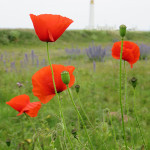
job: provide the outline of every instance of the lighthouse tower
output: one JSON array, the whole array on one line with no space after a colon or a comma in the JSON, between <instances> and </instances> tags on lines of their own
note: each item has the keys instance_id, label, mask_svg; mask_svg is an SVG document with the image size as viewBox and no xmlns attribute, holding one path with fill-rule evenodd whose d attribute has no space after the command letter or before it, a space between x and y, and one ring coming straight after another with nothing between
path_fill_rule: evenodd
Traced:
<instances>
[{"instance_id":1,"label":"lighthouse tower","mask_svg":"<svg viewBox=\"0 0 150 150\"><path fill-rule=\"evenodd\" d=\"M90 0L90 9L89 22L89 28L90 30L94 29L94 0Z\"/></svg>"}]
</instances>

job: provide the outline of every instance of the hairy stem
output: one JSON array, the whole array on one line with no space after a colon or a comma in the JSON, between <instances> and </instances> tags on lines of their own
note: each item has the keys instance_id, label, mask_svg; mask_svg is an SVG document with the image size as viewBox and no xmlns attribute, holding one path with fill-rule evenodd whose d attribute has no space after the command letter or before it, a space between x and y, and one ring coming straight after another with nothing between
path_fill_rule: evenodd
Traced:
<instances>
[{"instance_id":1,"label":"hairy stem","mask_svg":"<svg viewBox=\"0 0 150 150\"><path fill-rule=\"evenodd\" d=\"M33 123L29 117L26 113L24 113L27 119L30 123L32 127L32 128L37 135L38 138L39 136L37 130ZM41 150L42 150L41 144L40 143L38 139L37 140L39 145ZM33 142L35 145L34 141L35 142L33 138Z\"/></svg>"},{"instance_id":2,"label":"hairy stem","mask_svg":"<svg viewBox=\"0 0 150 150\"><path fill-rule=\"evenodd\" d=\"M139 129L141 136L142 140L145 150L147 150L147 149L144 138L142 130L138 120L136 109L135 98L135 91L136 91L134 87L134 115Z\"/></svg>"},{"instance_id":3,"label":"hairy stem","mask_svg":"<svg viewBox=\"0 0 150 150\"><path fill-rule=\"evenodd\" d=\"M131 129L132 127L131 121L129 119L129 105L127 101L127 74L125 60L124 62L124 75L125 89L125 102L124 103L125 109L127 112L128 121L130 126L131 140L133 148L134 149L135 149L134 146L135 148L134 144L133 133L133 129Z\"/></svg>"},{"instance_id":4,"label":"hairy stem","mask_svg":"<svg viewBox=\"0 0 150 150\"><path fill-rule=\"evenodd\" d=\"M59 95L58 95L56 87L54 78L54 74L52 66L49 55L48 45L48 41L47 44L47 51L48 59L52 74L52 78L55 92L59 105L60 114L62 126L63 128L63 130L65 130L67 137L72 148L73 149L74 149L70 138L67 130L64 118L62 111L62 107L59 99Z\"/></svg>"},{"instance_id":5,"label":"hairy stem","mask_svg":"<svg viewBox=\"0 0 150 150\"><path fill-rule=\"evenodd\" d=\"M112 121L112 117L109 111L109 118L111 123L112 129L114 136L114 140L116 144L117 149L119 150L119 146L116 139L116 134Z\"/></svg>"},{"instance_id":6,"label":"hairy stem","mask_svg":"<svg viewBox=\"0 0 150 150\"><path fill-rule=\"evenodd\" d=\"M67 84L67 89L71 100L76 112L78 115L82 123L86 133L89 143L91 147L91 150L93 150L93 146L87 131L87 129L84 122L82 117L79 112L74 101L69 88Z\"/></svg>"},{"instance_id":7,"label":"hairy stem","mask_svg":"<svg viewBox=\"0 0 150 150\"><path fill-rule=\"evenodd\" d=\"M93 124L92 124L87 115L82 105L79 94L77 94L78 96L78 101L81 109L88 121L92 128L94 128Z\"/></svg>"},{"instance_id":8,"label":"hairy stem","mask_svg":"<svg viewBox=\"0 0 150 150\"><path fill-rule=\"evenodd\" d=\"M127 146L126 136L125 132L124 119L123 109L122 100L122 92L121 88L122 82L122 60L123 46L123 37L121 40L121 46L120 59L120 103L121 113L122 123L122 127L123 131L124 139L126 150L128 149Z\"/></svg>"}]
</instances>

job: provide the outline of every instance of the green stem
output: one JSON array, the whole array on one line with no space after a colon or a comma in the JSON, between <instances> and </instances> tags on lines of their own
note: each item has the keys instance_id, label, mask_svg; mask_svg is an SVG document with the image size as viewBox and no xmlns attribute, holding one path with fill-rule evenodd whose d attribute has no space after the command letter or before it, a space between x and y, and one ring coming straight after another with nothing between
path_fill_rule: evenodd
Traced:
<instances>
[{"instance_id":1,"label":"green stem","mask_svg":"<svg viewBox=\"0 0 150 150\"><path fill-rule=\"evenodd\" d=\"M134 146L135 148L134 143L133 134L133 130L131 129L132 127L131 121L129 119L129 104L127 102L127 74L125 60L124 62L124 72L125 76L124 74L125 89L125 102L124 103L125 109L127 112L128 121L130 125L130 130L132 143L133 149L135 149Z\"/></svg>"},{"instance_id":2,"label":"green stem","mask_svg":"<svg viewBox=\"0 0 150 150\"><path fill-rule=\"evenodd\" d=\"M132 144L133 150L135 149L134 136L133 137L135 129L131 123L130 121L130 128L131 138L132 142L131 140ZM131 128L132 128L132 129L131 130Z\"/></svg>"},{"instance_id":3,"label":"green stem","mask_svg":"<svg viewBox=\"0 0 150 150\"><path fill-rule=\"evenodd\" d=\"M22 119L22 123L21 122L22 126L21 127L22 127L22 138L24 142L24 123ZM22 118L23 119L23 118Z\"/></svg>"},{"instance_id":4,"label":"green stem","mask_svg":"<svg viewBox=\"0 0 150 150\"><path fill-rule=\"evenodd\" d=\"M61 150L64 150L63 147L60 136L59 135L59 139Z\"/></svg>"},{"instance_id":5,"label":"green stem","mask_svg":"<svg viewBox=\"0 0 150 150\"><path fill-rule=\"evenodd\" d=\"M114 140L116 144L118 150L119 150L119 146L116 139L116 135L114 127L112 122L112 118L110 114L110 113L109 111L109 116L112 128L114 136Z\"/></svg>"},{"instance_id":6,"label":"green stem","mask_svg":"<svg viewBox=\"0 0 150 150\"><path fill-rule=\"evenodd\" d=\"M121 46L120 59L120 105L121 111L122 125L124 137L124 140L126 148L126 150L129 149L127 147L126 136L125 132L124 119L123 111L122 98L122 93L121 89L122 81L122 59L123 45L123 37L121 40Z\"/></svg>"},{"instance_id":7,"label":"green stem","mask_svg":"<svg viewBox=\"0 0 150 150\"><path fill-rule=\"evenodd\" d=\"M133 100L134 104L133 103L134 107L134 115L139 129L143 143L145 150L147 150L147 149L144 138L143 133L141 129L141 127L138 120L137 115L135 101L135 94L136 96L135 91L136 91L134 87L134 102Z\"/></svg>"},{"instance_id":8,"label":"green stem","mask_svg":"<svg viewBox=\"0 0 150 150\"><path fill-rule=\"evenodd\" d=\"M87 112L85 112L80 99L79 94L77 94L78 96L78 101L81 109L88 121L92 128L94 128L94 127L88 117L86 113Z\"/></svg>"},{"instance_id":9,"label":"green stem","mask_svg":"<svg viewBox=\"0 0 150 150\"><path fill-rule=\"evenodd\" d=\"M38 133L35 126L33 124L29 117L26 113L24 113L28 121L29 120L30 124L31 124L32 128L37 135L38 138ZM37 140L41 150L43 149L41 148L41 144L39 143L39 140ZM33 141L33 143L36 141ZM34 140L34 139L33 139Z\"/></svg>"},{"instance_id":10,"label":"green stem","mask_svg":"<svg viewBox=\"0 0 150 150\"><path fill-rule=\"evenodd\" d=\"M68 149L66 140L65 136L65 132L64 131L66 131L67 139L68 137L69 142L71 142L71 145L72 143L70 139L70 136L69 136L67 128L65 122L63 114L63 111L62 113L62 117L61 115L62 119L63 123L64 121L63 131L64 144L66 148L67 149ZM60 93L59 95L59 101L61 105L60 98ZM62 108L60 104L61 110ZM73 145L70 146L74 147L73 146Z\"/></svg>"},{"instance_id":11,"label":"green stem","mask_svg":"<svg viewBox=\"0 0 150 150\"><path fill-rule=\"evenodd\" d=\"M103 123L105 123L105 113L103 109L103 115L102 113L103 117Z\"/></svg>"},{"instance_id":12,"label":"green stem","mask_svg":"<svg viewBox=\"0 0 150 150\"><path fill-rule=\"evenodd\" d=\"M125 111L127 108L126 109L127 105L126 107L127 104L127 74L126 70L125 61L124 62L124 74L126 75L124 75L125 89L125 96L124 105Z\"/></svg>"},{"instance_id":13,"label":"green stem","mask_svg":"<svg viewBox=\"0 0 150 150\"><path fill-rule=\"evenodd\" d=\"M61 103L60 102L56 87L54 78L54 74L52 66L49 55L48 45L48 41L47 43L47 51L48 59L52 74L52 78L55 92L59 105L60 115L62 124L63 130L65 130L70 144L72 148L73 149L74 149L71 141L67 130L64 118L62 111Z\"/></svg>"},{"instance_id":14,"label":"green stem","mask_svg":"<svg viewBox=\"0 0 150 150\"><path fill-rule=\"evenodd\" d=\"M73 99L69 88L67 84L67 89L71 100L74 107L76 111L76 112L81 120L82 123L85 130L86 134L88 138L88 140L90 144L92 150L93 150L93 145L92 144L89 136L84 122L82 117L79 112Z\"/></svg>"},{"instance_id":15,"label":"green stem","mask_svg":"<svg viewBox=\"0 0 150 150\"><path fill-rule=\"evenodd\" d=\"M37 132L37 131L35 127L30 119L26 113L24 113L27 119L27 121L28 119L32 127L32 128L36 134Z\"/></svg>"},{"instance_id":16,"label":"green stem","mask_svg":"<svg viewBox=\"0 0 150 150\"><path fill-rule=\"evenodd\" d=\"M84 110L80 100L79 93L77 93L78 100L80 107L83 112L85 116L89 122L91 125L91 123L88 118ZM80 118L78 114L78 130L80 133ZM80 137L76 138L80 145L83 147L88 148L82 144L79 138Z\"/></svg>"},{"instance_id":17,"label":"green stem","mask_svg":"<svg viewBox=\"0 0 150 150\"><path fill-rule=\"evenodd\" d=\"M53 150L55 150L54 140L51 141L51 146Z\"/></svg>"},{"instance_id":18,"label":"green stem","mask_svg":"<svg viewBox=\"0 0 150 150\"><path fill-rule=\"evenodd\" d=\"M80 119L78 115L78 130L80 133Z\"/></svg>"}]
</instances>

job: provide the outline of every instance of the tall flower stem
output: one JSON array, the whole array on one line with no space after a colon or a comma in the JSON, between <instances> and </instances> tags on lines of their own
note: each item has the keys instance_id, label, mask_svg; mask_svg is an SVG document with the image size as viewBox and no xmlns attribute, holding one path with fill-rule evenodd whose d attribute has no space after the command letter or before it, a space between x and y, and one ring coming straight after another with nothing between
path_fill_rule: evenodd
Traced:
<instances>
[{"instance_id":1,"label":"tall flower stem","mask_svg":"<svg viewBox=\"0 0 150 150\"><path fill-rule=\"evenodd\" d=\"M70 137L67 130L66 125L67 124L64 124L63 131L64 144L66 148L67 149L68 149L66 140L65 135L65 131L66 129L66 133L69 140L70 140ZM60 94L58 94L59 98L59 101L61 104L60 99ZM63 122L65 122L64 117L63 118L62 116ZM63 116L63 111L62 114ZM60 104L60 106L61 106L61 105ZM62 110L62 107L61 108ZM65 128L65 129L64 130L64 128Z\"/></svg>"},{"instance_id":2,"label":"tall flower stem","mask_svg":"<svg viewBox=\"0 0 150 150\"><path fill-rule=\"evenodd\" d=\"M124 104L125 112L127 110L128 112L127 107L128 107L127 104L127 74L125 60L124 63L124 78L125 92L125 99Z\"/></svg>"},{"instance_id":3,"label":"tall flower stem","mask_svg":"<svg viewBox=\"0 0 150 150\"><path fill-rule=\"evenodd\" d=\"M33 124L31 120L26 113L24 113L27 119L30 123L32 127L32 128L37 135L38 137L38 133L35 126ZM42 150L41 144L40 144L39 140L37 140L41 150ZM33 144L36 144L34 142L36 141L33 141Z\"/></svg>"},{"instance_id":4,"label":"tall flower stem","mask_svg":"<svg viewBox=\"0 0 150 150\"><path fill-rule=\"evenodd\" d=\"M64 150L61 140L60 136L59 139L61 150Z\"/></svg>"},{"instance_id":5,"label":"tall flower stem","mask_svg":"<svg viewBox=\"0 0 150 150\"><path fill-rule=\"evenodd\" d=\"M85 112L80 99L79 93L78 92L77 96L79 104L81 109L88 121L92 128L94 128L93 124L92 124L87 115L86 112Z\"/></svg>"},{"instance_id":6,"label":"tall flower stem","mask_svg":"<svg viewBox=\"0 0 150 150\"><path fill-rule=\"evenodd\" d=\"M59 95L58 95L56 87L54 78L54 74L51 62L49 55L48 45L48 41L47 44L47 50L48 60L51 70L52 74L52 78L55 92L59 105L60 115L62 124L63 130L65 130L67 137L72 148L72 150L73 148L74 150L73 145L69 136L66 126L64 118L62 111L62 107L59 99Z\"/></svg>"},{"instance_id":7,"label":"tall flower stem","mask_svg":"<svg viewBox=\"0 0 150 150\"><path fill-rule=\"evenodd\" d=\"M119 146L116 139L116 134L112 121L112 117L110 113L110 111L108 112L109 114L109 118L111 123L112 129L114 136L114 140L116 144L117 149L119 150Z\"/></svg>"},{"instance_id":8,"label":"tall flower stem","mask_svg":"<svg viewBox=\"0 0 150 150\"><path fill-rule=\"evenodd\" d=\"M125 60L124 62L124 82L125 88L124 86L125 92L125 102L124 103L125 109L127 113L128 121L130 126L130 130L132 143L133 149L135 149L134 146L133 132L132 128L131 130L132 126L131 121L129 119L129 105L127 101L127 74Z\"/></svg>"},{"instance_id":9,"label":"tall flower stem","mask_svg":"<svg viewBox=\"0 0 150 150\"><path fill-rule=\"evenodd\" d=\"M76 105L74 101L69 88L67 84L68 95L69 94L71 100L76 112L78 115L82 123L86 133L89 143L91 147L91 150L93 150L93 146L87 131L87 129L83 120L82 116L81 116L79 111L78 110Z\"/></svg>"},{"instance_id":10,"label":"tall flower stem","mask_svg":"<svg viewBox=\"0 0 150 150\"><path fill-rule=\"evenodd\" d=\"M121 111L122 125L124 137L125 147L126 145L126 150L128 149L127 146L126 136L125 132L124 119L123 109L122 100L122 93L121 89L122 81L122 59L123 45L123 38L122 36L121 42L121 46L120 59L120 105Z\"/></svg>"},{"instance_id":11,"label":"tall flower stem","mask_svg":"<svg viewBox=\"0 0 150 150\"><path fill-rule=\"evenodd\" d=\"M24 141L24 124L23 120L21 124L22 132L22 138Z\"/></svg>"},{"instance_id":12,"label":"tall flower stem","mask_svg":"<svg viewBox=\"0 0 150 150\"><path fill-rule=\"evenodd\" d=\"M135 99L136 91L134 87L134 105L133 103L134 107L134 115L139 129L141 136L142 140L145 150L147 150L147 149L144 138L142 130L138 120L136 109Z\"/></svg>"}]
</instances>

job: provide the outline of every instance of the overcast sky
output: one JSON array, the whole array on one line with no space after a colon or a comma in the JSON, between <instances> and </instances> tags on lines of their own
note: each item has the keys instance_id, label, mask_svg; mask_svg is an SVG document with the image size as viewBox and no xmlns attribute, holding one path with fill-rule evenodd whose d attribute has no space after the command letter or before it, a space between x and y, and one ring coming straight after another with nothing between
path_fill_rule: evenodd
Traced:
<instances>
[{"instance_id":1,"label":"overcast sky","mask_svg":"<svg viewBox=\"0 0 150 150\"><path fill-rule=\"evenodd\" d=\"M35 15L47 13L52 14L60 14L60 15L68 17L74 20L74 23L68 28L71 29L83 29L88 26L89 22L89 16L90 0L0 0L0 28L33 28L32 22L31 21L29 15L31 13L35 14ZM150 0L95 0L95 27L98 26L115 26L117 29L120 24L124 24L129 28L137 27L137 29L142 30L150 30Z\"/></svg>"}]
</instances>

